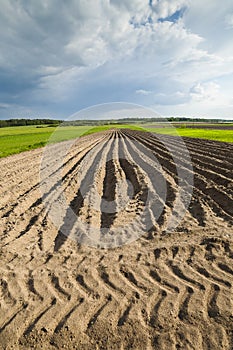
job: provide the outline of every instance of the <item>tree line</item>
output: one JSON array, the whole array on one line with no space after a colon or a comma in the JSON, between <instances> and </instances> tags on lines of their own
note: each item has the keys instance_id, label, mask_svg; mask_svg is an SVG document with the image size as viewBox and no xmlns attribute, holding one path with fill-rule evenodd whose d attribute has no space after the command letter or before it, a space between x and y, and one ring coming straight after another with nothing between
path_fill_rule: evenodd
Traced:
<instances>
[{"instance_id":1,"label":"tree line","mask_svg":"<svg viewBox=\"0 0 233 350\"><path fill-rule=\"evenodd\" d=\"M21 126L34 125L38 126L43 125L48 125L55 126L61 124L61 126L72 126L70 125L76 126L94 125L119 124L134 124L141 123L139 124L157 122L162 122L162 123L167 121L172 122L185 122L189 123L192 122L196 122L215 123L226 122L226 120L216 119L193 118L179 117L170 117L165 119L161 117L153 118L142 118L129 118L102 120L78 120L68 121L49 119L16 119L0 120L0 128L6 127L17 126ZM233 122L233 120L228 120L228 122Z\"/></svg>"},{"instance_id":2,"label":"tree line","mask_svg":"<svg viewBox=\"0 0 233 350\"><path fill-rule=\"evenodd\" d=\"M62 122L60 121L62 120L46 119L9 119L7 120L0 120L0 128L6 127L17 126L37 125L53 125L51 126L57 125Z\"/></svg>"}]
</instances>

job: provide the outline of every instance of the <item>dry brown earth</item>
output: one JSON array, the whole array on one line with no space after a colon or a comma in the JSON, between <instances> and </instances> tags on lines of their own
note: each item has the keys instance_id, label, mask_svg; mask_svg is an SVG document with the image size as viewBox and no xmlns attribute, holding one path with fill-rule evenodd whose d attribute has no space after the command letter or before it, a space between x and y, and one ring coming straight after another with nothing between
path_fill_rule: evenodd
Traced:
<instances>
[{"instance_id":1,"label":"dry brown earth","mask_svg":"<svg viewBox=\"0 0 233 350\"><path fill-rule=\"evenodd\" d=\"M52 223L41 199L39 171L43 148L0 159L0 210L1 224L0 257L0 349L42 349L46 350L65 349L121 349L202 350L233 349L233 307L232 303L233 267L233 242L232 238L233 208L233 187L232 183L233 155L233 144L186 138L185 142L191 156L194 172L194 187L192 200L184 218L174 232L166 233L165 229L175 203L177 191L177 174L173 158L164 145L168 143L174 154L181 160L185 170L186 162L179 138L163 136L164 144L147 132L125 131L111 131L83 137L72 147L63 169L63 189L70 206L87 224L113 228L135 218L141 213L146 189L149 182L139 164L133 164L137 141L157 158L162 167L167 187L167 197L163 212L150 230L132 243L111 249L100 249L81 244L63 235ZM126 212L114 215L108 215L91 209L91 189L87 189L87 197L83 199L79 189L80 183L78 177L80 170L84 175L84 181L92 181L94 188L106 201L119 200L118 182L123 178L132 181L134 192ZM124 149L132 158L132 163L119 159L105 163L106 153L120 154L120 149ZM51 162L55 168L60 156L59 146L54 144ZM96 152L90 173L85 162L91 150ZM54 196L59 190L54 186Z\"/></svg>"}]
</instances>

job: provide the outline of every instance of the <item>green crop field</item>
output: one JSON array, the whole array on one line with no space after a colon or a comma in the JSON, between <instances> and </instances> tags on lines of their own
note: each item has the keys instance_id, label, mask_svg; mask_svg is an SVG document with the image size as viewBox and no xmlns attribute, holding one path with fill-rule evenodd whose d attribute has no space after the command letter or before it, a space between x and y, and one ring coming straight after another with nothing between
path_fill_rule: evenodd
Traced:
<instances>
[{"instance_id":1,"label":"green crop field","mask_svg":"<svg viewBox=\"0 0 233 350\"><path fill-rule=\"evenodd\" d=\"M19 126L15 127L0 128L0 157L5 157L9 155L14 154L33 149L45 146L48 141L57 142L75 138L78 137L88 130L90 127L85 126L81 126L73 127L75 126L58 127L38 126L40 127L32 126ZM54 133L55 129L57 131ZM49 138L52 136L52 139Z\"/></svg>"},{"instance_id":2,"label":"green crop field","mask_svg":"<svg viewBox=\"0 0 233 350\"><path fill-rule=\"evenodd\" d=\"M174 121L170 122L168 121L166 122L149 122L143 123L140 125L147 126L168 127L171 125L177 127L191 127L195 128L195 125L199 127L203 126L203 128L206 127L220 127L218 126L224 127L233 126L233 123L216 123L198 122L189 122L179 121L181 122Z\"/></svg>"},{"instance_id":3,"label":"green crop field","mask_svg":"<svg viewBox=\"0 0 233 350\"><path fill-rule=\"evenodd\" d=\"M186 128L179 127L175 128L160 127L153 128L145 124L141 125L115 124L112 125L106 125L93 127L91 126L63 126L57 127L45 125L35 126L23 126L0 128L0 157L5 157L9 155L45 146L49 142L58 142L76 138L81 136L114 128L129 128L135 130L150 131L148 132L173 135L178 135L186 137L200 138L226 142L233 142L233 130L221 130Z\"/></svg>"},{"instance_id":4,"label":"green crop field","mask_svg":"<svg viewBox=\"0 0 233 350\"><path fill-rule=\"evenodd\" d=\"M225 142L233 142L233 130L220 130L206 129L184 128L165 128L167 127L161 128L148 128L144 126L145 130L155 133L171 135L177 136L178 135L184 137L200 138L205 139L218 141Z\"/></svg>"},{"instance_id":5,"label":"green crop field","mask_svg":"<svg viewBox=\"0 0 233 350\"><path fill-rule=\"evenodd\" d=\"M45 146L49 142L58 142L66 140L72 139L85 135L114 128L129 128L139 130L144 130L140 127L135 125L111 125L91 127L89 126L62 126L58 127L43 125L38 126L23 126L0 128L0 158L5 157L12 154L16 154L25 151Z\"/></svg>"}]
</instances>

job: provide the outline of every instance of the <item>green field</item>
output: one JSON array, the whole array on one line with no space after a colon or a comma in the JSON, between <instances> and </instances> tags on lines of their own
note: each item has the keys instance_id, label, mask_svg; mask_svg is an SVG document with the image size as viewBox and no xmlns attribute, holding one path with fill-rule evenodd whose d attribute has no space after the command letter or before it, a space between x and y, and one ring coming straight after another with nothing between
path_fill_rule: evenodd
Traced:
<instances>
[{"instance_id":1,"label":"green field","mask_svg":"<svg viewBox=\"0 0 233 350\"><path fill-rule=\"evenodd\" d=\"M156 126L167 127L170 125L177 127L186 127L186 126L195 128L195 125L200 127L201 126L206 127L213 126L211 127L226 126L233 126L233 123L213 123L195 122L150 122L152 123L147 122L147 123L142 124L138 123L141 125L148 126Z\"/></svg>"},{"instance_id":2,"label":"green field","mask_svg":"<svg viewBox=\"0 0 233 350\"><path fill-rule=\"evenodd\" d=\"M5 157L12 154L16 154L25 151L45 146L49 140L52 134L52 142L57 142L75 138L78 137L88 130L90 129L90 127L84 126L72 127L74 126L58 127L59 128L44 126L45 127L27 126L18 126L14 127L0 128L0 157ZM56 133L53 133L56 129Z\"/></svg>"},{"instance_id":3,"label":"green field","mask_svg":"<svg viewBox=\"0 0 233 350\"><path fill-rule=\"evenodd\" d=\"M233 130L221 130L186 128L179 127L177 128L169 128L165 127L157 128L152 128L145 124L141 125L114 124L112 125L108 125L92 127L88 126L62 126L57 128L52 126L42 125L38 126L23 126L0 128L0 157L5 157L9 155L45 146L49 142L57 142L76 138L81 136L114 128L129 128L135 130L143 130L161 134L176 135L187 137L199 138L227 142L233 142ZM54 133L55 129L57 133Z\"/></svg>"},{"instance_id":4,"label":"green field","mask_svg":"<svg viewBox=\"0 0 233 350\"><path fill-rule=\"evenodd\" d=\"M146 128L145 126L145 130L155 133L171 135L177 136L178 135L184 137L200 138L205 139L224 142L233 142L233 131L231 130L220 130L206 129L184 128L153 128Z\"/></svg>"},{"instance_id":5,"label":"green field","mask_svg":"<svg viewBox=\"0 0 233 350\"><path fill-rule=\"evenodd\" d=\"M148 131L153 133L166 134L176 136L190 137L195 138L199 138L224 142L233 142L233 130L224 130L202 129L176 127L170 128L165 127L157 128L149 128L146 124L138 125L128 125L124 124L122 125L116 125L98 126L90 129L84 134L89 134L106 130L113 128L129 128L135 130Z\"/></svg>"}]
</instances>

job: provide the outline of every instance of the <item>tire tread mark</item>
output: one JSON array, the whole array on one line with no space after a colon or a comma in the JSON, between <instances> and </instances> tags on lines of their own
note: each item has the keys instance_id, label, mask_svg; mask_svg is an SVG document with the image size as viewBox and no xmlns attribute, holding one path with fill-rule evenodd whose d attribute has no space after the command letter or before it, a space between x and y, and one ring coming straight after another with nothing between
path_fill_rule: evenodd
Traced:
<instances>
[{"instance_id":1,"label":"tire tread mark","mask_svg":"<svg viewBox=\"0 0 233 350\"><path fill-rule=\"evenodd\" d=\"M30 291L34 294L37 295L40 300L43 301L44 298L40 295L35 288L34 281L34 279L32 275L32 271L30 271L29 274L29 278L27 282L27 283L29 290Z\"/></svg>"},{"instance_id":2,"label":"tire tread mark","mask_svg":"<svg viewBox=\"0 0 233 350\"><path fill-rule=\"evenodd\" d=\"M170 260L169 265L175 275L181 279L185 281L190 283L196 287L197 287L201 290L205 290L205 286L197 281L185 275L182 271L177 265L173 265L171 261Z\"/></svg>"},{"instance_id":3,"label":"tire tread mark","mask_svg":"<svg viewBox=\"0 0 233 350\"><path fill-rule=\"evenodd\" d=\"M84 298L80 298L79 303L72 307L70 311L63 317L56 327L54 331L54 333L58 333L63 327L74 311L84 302Z\"/></svg>"},{"instance_id":4,"label":"tire tread mark","mask_svg":"<svg viewBox=\"0 0 233 350\"><path fill-rule=\"evenodd\" d=\"M126 293L119 288L113 283L111 282L109 278L109 274L105 271L101 271L100 274L100 278L110 287L114 290L121 292L123 294L124 294Z\"/></svg>"},{"instance_id":5,"label":"tire tread mark","mask_svg":"<svg viewBox=\"0 0 233 350\"><path fill-rule=\"evenodd\" d=\"M8 284L6 280L2 279L0 280L0 284L2 291L2 295L4 299L8 299L9 300L15 304L16 304L16 300L11 294L9 290Z\"/></svg>"},{"instance_id":6,"label":"tire tread mark","mask_svg":"<svg viewBox=\"0 0 233 350\"><path fill-rule=\"evenodd\" d=\"M132 306L130 303L125 310L122 315L119 319L117 325L117 326L121 326L120 327L124 325L124 324L127 320L131 309L132 307Z\"/></svg>"},{"instance_id":7,"label":"tire tread mark","mask_svg":"<svg viewBox=\"0 0 233 350\"><path fill-rule=\"evenodd\" d=\"M55 297L51 302L49 306L45 308L46 309L42 311L33 321L27 328L24 332L23 335L26 336L32 331L40 319L55 305L57 301Z\"/></svg>"},{"instance_id":8,"label":"tire tread mark","mask_svg":"<svg viewBox=\"0 0 233 350\"><path fill-rule=\"evenodd\" d=\"M190 301L191 297L191 296L194 292L194 291L191 287L187 287L187 292L188 294L185 299L183 303L181 304L180 309L178 315L179 319L182 321L188 321L186 322L190 323L190 319L188 309L188 305Z\"/></svg>"},{"instance_id":9,"label":"tire tread mark","mask_svg":"<svg viewBox=\"0 0 233 350\"><path fill-rule=\"evenodd\" d=\"M161 290L160 294L161 294L160 298L159 299L153 308L150 315L149 321L149 325L154 328L158 325L158 320L159 308L160 308L163 301L167 296L167 292L165 290Z\"/></svg>"},{"instance_id":10,"label":"tire tread mark","mask_svg":"<svg viewBox=\"0 0 233 350\"><path fill-rule=\"evenodd\" d=\"M59 278L55 275L53 274L51 278L52 284L54 285L55 289L57 289L59 293L66 297L68 301L69 300L71 299L71 295L64 290L60 285Z\"/></svg>"},{"instance_id":11,"label":"tire tread mark","mask_svg":"<svg viewBox=\"0 0 233 350\"><path fill-rule=\"evenodd\" d=\"M150 276L160 284L165 286L172 290L172 291L176 291L174 292L178 293L180 292L178 287L162 279L159 275L155 270L150 270Z\"/></svg>"},{"instance_id":12,"label":"tire tread mark","mask_svg":"<svg viewBox=\"0 0 233 350\"><path fill-rule=\"evenodd\" d=\"M138 282L132 272L129 271L122 266L120 268L120 272L130 283L139 288L146 290L146 287L138 283Z\"/></svg>"},{"instance_id":13,"label":"tire tread mark","mask_svg":"<svg viewBox=\"0 0 233 350\"><path fill-rule=\"evenodd\" d=\"M217 277L218 276L215 276L207 271L204 267L198 266L196 266L196 270L202 275L209 279L213 279L215 281L224 285L229 288L231 288L231 284L230 282Z\"/></svg>"},{"instance_id":14,"label":"tire tread mark","mask_svg":"<svg viewBox=\"0 0 233 350\"><path fill-rule=\"evenodd\" d=\"M108 299L97 311L91 318L89 321L87 326L87 330L91 328L96 322L99 316L103 310L112 299L111 294L110 296L109 294Z\"/></svg>"},{"instance_id":15,"label":"tire tread mark","mask_svg":"<svg viewBox=\"0 0 233 350\"><path fill-rule=\"evenodd\" d=\"M10 324L16 317L20 312L28 307L28 303L26 303L15 313L14 314L9 320L0 327L0 334L9 324L10 326Z\"/></svg>"},{"instance_id":16,"label":"tire tread mark","mask_svg":"<svg viewBox=\"0 0 233 350\"><path fill-rule=\"evenodd\" d=\"M217 298L220 291L220 287L218 285L214 284L212 286L213 293L211 298L208 304L208 314L210 318L214 318L218 316L219 314L219 309L217 305Z\"/></svg>"}]
</instances>

